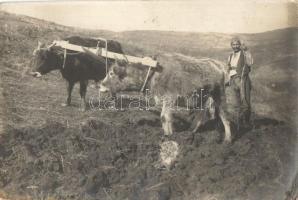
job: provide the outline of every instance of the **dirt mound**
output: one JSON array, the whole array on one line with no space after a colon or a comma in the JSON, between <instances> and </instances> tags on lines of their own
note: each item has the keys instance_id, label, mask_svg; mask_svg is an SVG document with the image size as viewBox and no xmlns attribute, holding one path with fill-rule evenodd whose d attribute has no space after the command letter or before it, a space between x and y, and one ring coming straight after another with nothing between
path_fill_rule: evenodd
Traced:
<instances>
[{"instance_id":1,"label":"dirt mound","mask_svg":"<svg viewBox=\"0 0 298 200\"><path fill-rule=\"evenodd\" d=\"M118 124L92 119L82 122L79 129L68 128L57 122L49 122L39 129L34 128L16 129L11 127L1 139L0 167L1 171L0 180L1 187L8 193L24 196L28 195L34 198L40 198L51 197L55 199L151 199L161 200L170 199L202 199L209 196L220 199L280 199L284 197L288 181L291 156L295 139L294 131L284 125L263 125L243 135L231 145L225 145L219 142L220 133L214 130L194 134L187 131L177 133L168 138L163 138L161 129L145 124L141 125L137 122L145 120L139 118L135 120L132 116L122 115L122 123ZM165 140L176 141L180 149L177 159L169 170L160 165L160 143Z\"/></svg>"}]
</instances>

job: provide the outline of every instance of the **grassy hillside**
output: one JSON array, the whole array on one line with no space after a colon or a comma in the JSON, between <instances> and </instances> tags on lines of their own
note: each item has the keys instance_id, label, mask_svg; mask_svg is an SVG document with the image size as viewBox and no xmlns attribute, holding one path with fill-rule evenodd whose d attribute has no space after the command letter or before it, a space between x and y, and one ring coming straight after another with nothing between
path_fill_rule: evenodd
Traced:
<instances>
[{"instance_id":1,"label":"grassy hillside","mask_svg":"<svg viewBox=\"0 0 298 200\"><path fill-rule=\"evenodd\" d=\"M159 117L152 112L129 110L119 112L104 110L89 110L85 112L78 112L80 102L77 86L74 90L72 107L60 107L66 97L66 85L59 72L53 72L39 79L34 79L28 73L33 69L30 64L33 50L37 45L38 40L49 43L53 40L73 35L96 36L119 40L127 54L145 56L163 53L178 53L197 58L210 57L225 61L230 51L229 42L233 35L217 33L194 33L147 31L116 32L96 30L89 30L67 27L41 20L0 12L0 85L4 101L0 102L5 115L0 116L4 121L4 129L0 139L0 195L9 199L105 199L183 200L208 199L272 199L276 200L285 198L285 192L290 189L295 169L294 157L297 134L296 122L297 110L297 43L293 39L297 33L298 28L292 28L256 34L240 34L255 56L255 65L251 74L253 82L253 102L255 128L246 134L238 133L238 139L230 146L223 145L219 140L221 133L207 126L204 132L194 134L183 128L183 120L175 119L177 131L171 138L179 143L181 150L178 160L170 170L161 169L158 165L160 142L163 138ZM88 98L97 97L97 90L88 87Z\"/></svg>"},{"instance_id":2,"label":"grassy hillside","mask_svg":"<svg viewBox=\"0 0 298 200\"><path fill-rule=\"evenodd\" d=\"M121 42L126 53L138 56L150 56L158 54L162 52L175 53L180 53L197 58L204 57L211 57L226 62L228 56L231 50L229 44L231 38L236 35L232 35L217 33L194 33L178 32L156 31L130 31L117 33L109 31L87 30L63 26L52 23L23 16L14 16L1 12L0 20L3 25L1 28L1 54L5 56L7 49L13 49L16 44L18 48L8 54L16 56L21 52L27 60L19 62L28 64L28 59L36 45L38 40L49 43L55 39L63 38L72 35L95 36L105 37L111 39L115 39ZM296 106L298 86L297 81L297 56L298 42L293 42L297 36L298 28L289 28L287 29L279 30L255 34L243 34L237 35L243 40L250 49L254 57L255 63L251 75L253 82L252 98L254 111L263 115L273 115L280 120L295 122L295 117L298 111ZM265 95L262 91L266 91Z\"/></svg>"}]
</instances>

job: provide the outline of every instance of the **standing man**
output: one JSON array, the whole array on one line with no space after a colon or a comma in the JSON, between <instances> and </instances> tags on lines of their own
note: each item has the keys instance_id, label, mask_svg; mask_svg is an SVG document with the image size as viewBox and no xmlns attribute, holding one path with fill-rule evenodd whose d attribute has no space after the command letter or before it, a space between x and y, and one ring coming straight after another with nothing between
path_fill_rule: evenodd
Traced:
<instances>
[{"instance_id":1,"label":"standing man","mask_svg":"<svg viewBox=\"0 0 298 200\"><path fill-rule=\"evenodd\" d=\"M239 129L240 126L246 128L250 128L250 121L251 109L250 98L251 82L249 76L249 72L251 71L251 67L253 63L253 59L251 55L245 46L241 44L240 38L232 38L231 43L231 47L233 51L230 55L228 59L228 64L229 84L226 88L226 94L229 106L232 110L234 120L236 120Z\"/></svg>"}]
</instances>

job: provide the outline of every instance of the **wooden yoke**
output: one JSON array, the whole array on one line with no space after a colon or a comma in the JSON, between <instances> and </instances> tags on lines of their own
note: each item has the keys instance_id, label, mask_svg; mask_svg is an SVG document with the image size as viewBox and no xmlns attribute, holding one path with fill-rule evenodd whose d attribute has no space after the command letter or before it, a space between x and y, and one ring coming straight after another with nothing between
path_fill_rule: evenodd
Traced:
<instances>
[{"instance_id":1,"label":"wooden yoke","mask_svg":"<svg viewBox=\"0 0 298 200\"><path fill-rule=\"evenodd\" d=\"M79 52L91 53L96 56L100 56L108 58L113 59L127 60L128 62L135 63L140 63L143 65L151 67L157 67L157 61L149 57L143 57L143 58L127 55L116 53L109 51L103 48L93 48L85 47L77 45L71 44L67 41L62 41L64 40L58 41L56 41L56 40L52 43L56 45L54 46L59 46L65 49L66 49Z\"/></svg>"}]
</instances>

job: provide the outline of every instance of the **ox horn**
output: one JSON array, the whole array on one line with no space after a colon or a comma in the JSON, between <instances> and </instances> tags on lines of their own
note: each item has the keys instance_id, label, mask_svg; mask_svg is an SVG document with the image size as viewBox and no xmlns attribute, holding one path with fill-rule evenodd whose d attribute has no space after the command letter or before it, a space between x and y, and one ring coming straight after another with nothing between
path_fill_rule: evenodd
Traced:
<instances>
[{"instance_id":1,"label":"ox horn","mask_svg":"<svg viewBox=\"0 0 298 200\"><path fill-rule=\"evenodd\" d=\"M47 47L48 50L52 48L52 47L56 45L56 43L54 42Z\"/></svg>"},{"instance_id":2,"label":"ox horn","mask_svg":"<svg viewBox=\"0 0 298 200\"><path fill-rule=\"evenodd\" d=\"M38 41L38 44L36 49L34 49L33 54L33 56L35 56L37 52L38 51L39 51L44 44L42 42Z\"/></svg>"},{"instance_id":3,"label":"ox horn","mask_svg":"<svg viewBox=\"0 0 298 200\"><path fill-rule=\"evenodd\" d=\"M42 47L43 43L39 41L38 42L38 47L37 48L38 50Z\"/></svg>"},{"instance_id":4,"label":"ox horn","mask_svg":"<svg viewBox=\"0 0 298 200\"><path fill-rule=\"evenodd\" d=\"M45 44L43 42L39 41L38 42L37 50L39 50L45 46Z\"/></svg>"}]
</instances>

